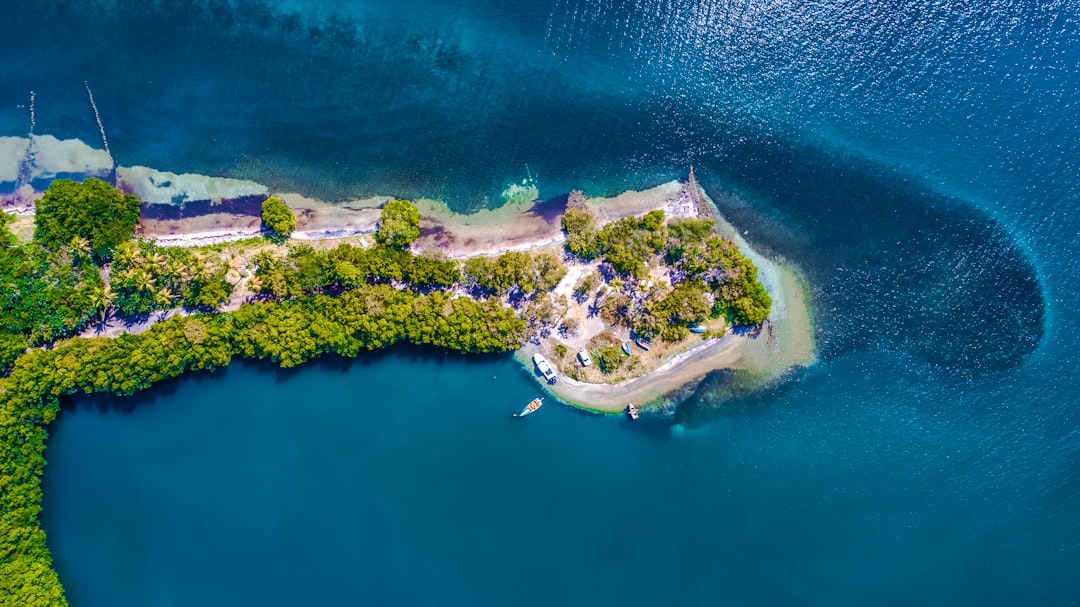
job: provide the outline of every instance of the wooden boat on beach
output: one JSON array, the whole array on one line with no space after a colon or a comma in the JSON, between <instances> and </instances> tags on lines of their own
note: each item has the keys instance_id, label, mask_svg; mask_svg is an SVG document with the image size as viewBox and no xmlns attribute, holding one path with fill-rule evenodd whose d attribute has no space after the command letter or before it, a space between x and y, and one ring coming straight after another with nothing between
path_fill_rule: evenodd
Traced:
<instances>
[{"instance_id":1,"label":"wooden boat on beach","mask_svg":"<svg viewBox=\"0 0 1080 607\"><path fill-rule=\"evenodd\" d=\"M626 412L631 421L635 421L639 419L639 414L637 409L632 403L627 406Z\"/></svg>"},{"instance_id":2,"label":"wooden boat on beach","mask_svg":"<svg viewBox=\"0 0 1080 607\"><path fill-rule=\"evenodd\" d=\"M650 341L642 337L638 337L635 341L639 347L647 351L649 350L652 345Z\"/></svg>"},{"instance_id":3,"label":"wooden boat on beach","mask_svg":"<svg viewBox=\"0 0 1080 607\"><path fill-rule=\"evenodd\" d=\"M707 329L704 325L696 324L687 328L691 333L700 334L705 333Z\"/></svg>"},{"instance_id":4,"label":"wooden boat on beach","mask_svg":"<svg viewBox=\"0 0 1080 607\"><path fill-rule=\"evenodd\" d=\"M524 417L536 412L543 404L543 398L536 398L531 401L518 413L513 414L514 417Z\"/></svg>"},{"instance_id":5,"label":"wooden boat on beach","mask_svg":"<svg viewBox=\"0 0 1080 607\"><path fill-rule=\"evenodd\" d=\"M630 345L626 342L622 342L621 347L624 353L628 355L632 354L631 353Z\"/></svg>"}]
</instances>

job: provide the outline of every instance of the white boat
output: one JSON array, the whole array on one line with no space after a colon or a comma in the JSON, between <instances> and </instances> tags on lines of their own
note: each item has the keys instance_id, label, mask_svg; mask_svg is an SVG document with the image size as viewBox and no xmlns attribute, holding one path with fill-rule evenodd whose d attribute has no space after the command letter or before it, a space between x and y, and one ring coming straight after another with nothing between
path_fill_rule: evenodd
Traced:
<instances>
[{"instance_id":1,"label":"white boat","mask_svg":"<svg viewBox=\"0 0 1080 607\"><path fill-rule=\"evenodd\" d=\"M545 379L547 381L552 384L557 383L558 379L557 376L545 357L538 353L533 355L532 359L537 369Z\"/></svg>"},{"instance_id":2,"label":"white boat","mask_svg":"<svg viewBox=\"0 0 1080 607\"><path fill-rule=\"evenodd\" d=\"M627 414L631 420L639 420L639 414L637 409L632 403L628 405L626 410Z\"/></svg>"},{"instance_id":3,"label":"white boat","mask_svg":"<svg viewBox=\"0 0 1080 607\"><path fill-rule=\"evenodd\" d=\"M513 417L524 417L531 414L536 412L543 404L543 398L536 398L528 403L519 413L515 413Z\"/></svg>"}]
</instances>

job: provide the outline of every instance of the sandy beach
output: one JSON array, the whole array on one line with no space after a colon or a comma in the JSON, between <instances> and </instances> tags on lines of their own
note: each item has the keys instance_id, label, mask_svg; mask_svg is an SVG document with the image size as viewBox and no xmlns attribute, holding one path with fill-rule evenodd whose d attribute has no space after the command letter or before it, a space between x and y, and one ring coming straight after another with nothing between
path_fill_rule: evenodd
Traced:
<instances>
[{"instance_id":1,"label":"sandy beach","mask_svg":"<svg viewBox=\"0 0 1080 607\"><path fill-rule=\"evenodd\" d=\"M550 346L529 344L515 354L523 364L531 370L544 389L561 400L580 408L607 413L620 413L631 403L641 408L653 404L672 404L666 397L683 388L696 385L711 371L728 368L746 370L766 376L778 375L793 366L813 364L815 354L805 290L794 270L764 259L755 259L760 278L773 298L773 308L766 323L756 335L742 332L704 340L676 354L655 369L642 376L615 383L584 383L561 375L557 384L546 385L532 367L531 355L539 350L551 358Z\"/></svg>"}]
</instances>

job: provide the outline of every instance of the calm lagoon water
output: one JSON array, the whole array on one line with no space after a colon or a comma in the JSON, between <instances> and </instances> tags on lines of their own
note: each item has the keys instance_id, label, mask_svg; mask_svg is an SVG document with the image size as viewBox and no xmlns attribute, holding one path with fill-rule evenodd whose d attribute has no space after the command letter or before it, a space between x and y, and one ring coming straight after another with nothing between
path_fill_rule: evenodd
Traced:
<instances>
[{"instance_id":1,"label":"calm lagoon water","mask_svg":"<svg viewBox=\"0 0 1080 607\"><path fill-rule=\"evenodd\" d=\"M460 212L497 204L502 188L532 173L546 197L577 187L598 195L682 176L691 161L707 189L753 242L800 265L811 283L821 361L765 393L743 394L724 376L713 377L673 417L635 426L554 406L518 424L508 414L535 394L535 384L507 357L466 359L402 348L352 361L323 361L288 374L244 363L214 375L187 377L137 398L71 403L51 429L42 522L73 606L359 604L1076 604L1080 591L1080 396L1073 382L1079 294L1080 8L1075 2L738 2L691 0L402 1L389 4L324 1L70 2L6 5L0 60L0 135L26 134L29 91L37 92L37 132L100 141L82 82L91 86L119 163L248 178L330 199L374 193L440 196Z\"/></svg>"}]
</instances>

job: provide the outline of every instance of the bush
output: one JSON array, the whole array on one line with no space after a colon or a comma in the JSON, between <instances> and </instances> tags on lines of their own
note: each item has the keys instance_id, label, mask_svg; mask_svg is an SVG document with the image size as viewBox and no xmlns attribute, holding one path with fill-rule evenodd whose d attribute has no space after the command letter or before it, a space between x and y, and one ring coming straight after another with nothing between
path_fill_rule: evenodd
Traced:
<instances>
[{"instance_id":1,"label":"bush","mask_svg":"<svg viewBox=\"0 0 1080 607\"><path fill-rule=\"evenodd\" d=\"M563 230L567 233L566 249L571 253L588 260L596 257L598 252L596 240L595 217L587 208L569 208L563 216L561 222Z\"/></svg>"},{"instance_id":2,"label":"bush","mask_svg":"<svg viewBox=\"0 0 1080 607\"><path fill-rule=\"evenodd\" d=\"M537 292L551 291L565 275L566 270L553 255L543 253L534 256L524 252L509 251L496 258L476 257L466 260L464 267L464 278L467 285L480 291L501 296L511 293L519 293L527 296Z\"/></svg>"},{"instance_id":3,"label":"bush","mask_svg":"<svg viewBox=\"0 0 1080 607\"><path fill-rule=\"evenodd\" d=\"M612 373L621 367L629 357L619 346L611 345L597 347L596 353L600 369L605 373Z\"/></svg>"},{"instance_id":4,"label":"bush","mask_svg":"<svg viewBox=\"0 0 1080 607\"><path fill-rule=\"evenodd\" d=\"M573 290L573 295L578 301L582 301L586 299L588 295L599 287L601 280L596 272L590 272L579 281Z\"/></svg>"},{"instance_id":5,"label":"bush","mask_svg":"<svg viewBox=\"0 0 1080 607\"><path fill-rule=\"evenodd\" d=\"M30 345L26 337L18 333L4 332L0 332L0 373L9 368L16 358L22 354Z\"/></svg>"},{"instance_id":6,"label":"bush","mask_svg":"<svg viewBox=\"0 0 1080 607\"><path fill-rule=\"evenodd\" d=\"M409 282L416 287L441 288L451 287L462 278L458 262L447 259L443 255L426 253L412 259L406 271L406 275Z\"/></svg>"},{"instance_id":7,"label":"bush","mask_svg":"<svg viewBox=\"0 0 1080 607\"><path fill-rule=\"evenodd\" d=\"M10 248L0 248L0 293L0 329L25 334L34 346L70 335L82 329L93 315L103 307L103 302L96 296L105 288L98 268L93 262L86 241L82 239L82 253L65 245L51 251L36 243Z\"/></svg>"},{"instance_id":8,"label":"bush","mask_svg":"<svg viewBox=\"0 0 1080 607\"><path fill-rule=\"evenodd\" d=\"M95 259L99 261L109 259L115 247L133 237L140 218L140 201L135 197L121 192L106 182L92 178L82 183L66 180L53 181L44 195L36 204L34 239L47 248L54 249L69 245L76 236L86 240Z\"/></svg>"},{"instance_id":9,"label":"bush","mask_svg":"<svg viewBox=\"0 0 1080 607\"><path fill-rule=\"evenodd\" d=\"M607 224L596 236L595 242L598 254L604 256L606 260L618 274L640 278L645 275L646 263L651 257L664 250L667 238L663 212L658 210L646 214L640 219L630 216Z\"/></svg>"},{"instance_id":10,"label":"bush","mask_svg":"<svg viewBox=\"0 0 1080 607\"><path fill-rule=\"evenodd\" d=\"M297 222L295 216L289 207L279 198L275 196L271 196L262 203L262 212L261 217L263 225L271 230L278 236L283 237L287 237L295 230Z\"/></svg>"},{"instance_id":11,"label":"bush","mask_svg":"<svg viewBox=\"0 0 1080 607\"><path fill-rule=\"evenodd\" d=\"M376 240L379 244L398 249L407 249L420 235L419 225L420 221L420 213L414 204L406 200L390 200L384 206L381 213L376 234Z\"/></svg>"}]
</instances>

